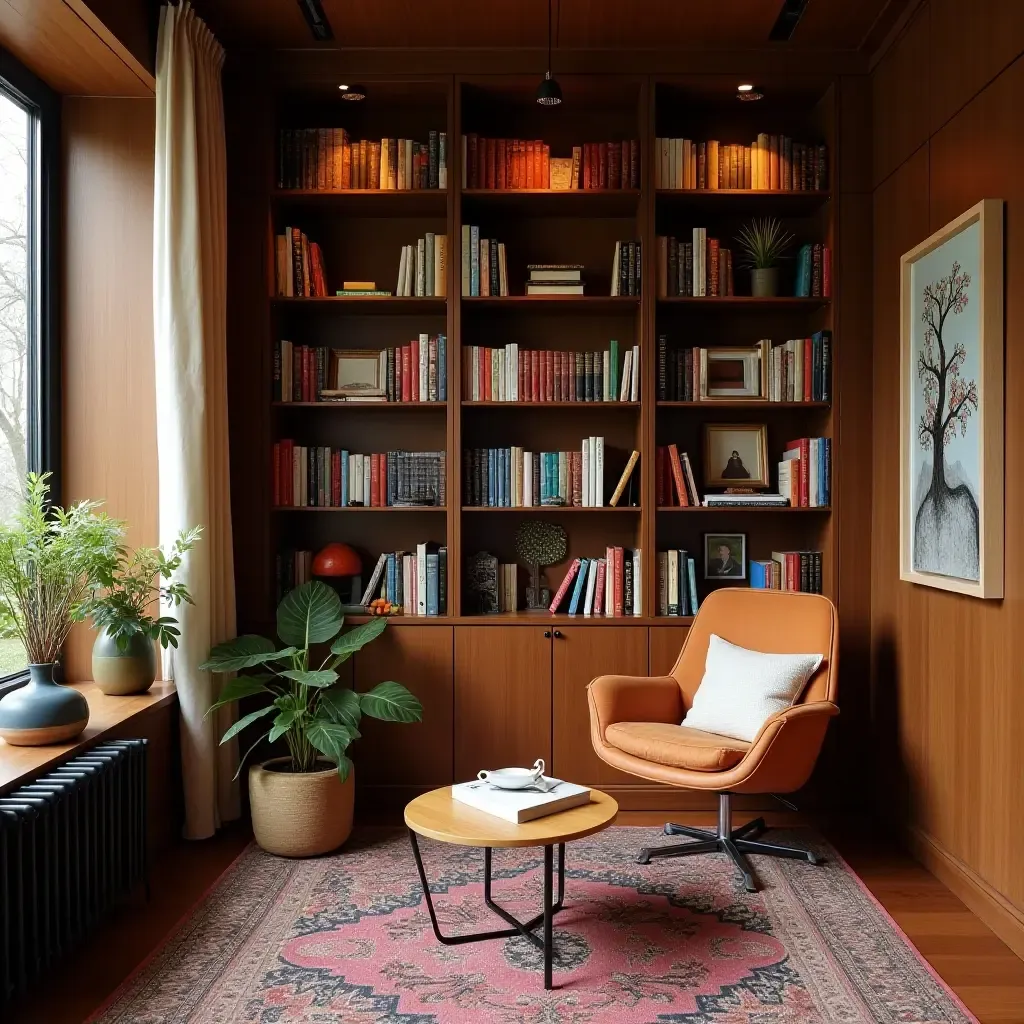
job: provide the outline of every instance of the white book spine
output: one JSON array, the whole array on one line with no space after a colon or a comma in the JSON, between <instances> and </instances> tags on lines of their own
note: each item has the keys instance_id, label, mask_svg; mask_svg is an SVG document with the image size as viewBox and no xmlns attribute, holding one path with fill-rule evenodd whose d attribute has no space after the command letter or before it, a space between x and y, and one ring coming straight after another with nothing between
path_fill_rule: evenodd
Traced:
<instances>
[{"instance_id":1,"label":"white book spine","mask_svg":"<svg viewBox=\"0 0 1024 1024\"><path fill-rule=\"evenodd\" d=\"M630 391L631 401L635 402L639 401L639 384L640 350L639 346L634 346L632 350L633 357L631 361L631 389Z\"/></svg>"},{"instance_id":2,"label":"white book spine","mask_svg":"<svg viewBox=\"0 0 1024 1024\"><path fill-rule=\"evenodd\" d=\"M595 468L594 476L595 480L592 496L594 507L604 507L604 436L593 437L593 444Z\"/></svg>"},{"instance_id":3,"label":"white book spine","mask_svg":"<svg viewBox=\"0 0 1024 1024\"><path fill-rule=\"evenodd\" d=\"M524 506L532 507L534 503L533 496L533 453L525 450L523 462L523 472L524 476L523 487L524 494L523 501Z\"/></svg>"},{"instance_id":4,"label":"white book spine","mask_svg":"<svg viewBox=\"0 0 1024 1024\"><path fill-rule=\"evenodd\" d=\"M368 508L371 504L371 476L370 457L367 455L362 455L362 462L363 503Z\"/></svg>"},{"instance_id":5,"label":"white book spine","mask_svg":"<svg viewBox=\"0 0 1024 1024\"><path fill-rule=\"evenodd\" d=\"M590 482L589 437L582 440L581 449L581 503L583 507L590 507Z\"/></svg>"},{"instance_id":6,"label":"white book spine","mask_svg":"<svg viewBox=\"0 0 1024 1024\"><path fill-rule=\"evenodd\" d=\"M426 543L421 543L417 545L416 564L416 615L426 616L426 597L427 593L426 576Z\"/></svg>"},{"instance_id":7,"label":"white book spine","mask_svg":"<svg viewBox=\"0 0 1024 1024\"><path fill-rule=\"evenodd\" d=\"M634 616L642 616L642 596L643 592L642 567L641 549L637 548L633 552L633 612Z\"/></svg>"},{"instance_id":8,"label":"white book spine","mask_svg":"<svg viewBox=\"0 0 1024 1024\"><path fill-rule=\"evenodd\" d=\"M619 282L621 249L621 242L616 240L614 250L612 271L612 275L610 292L611 296L618 296L620 293Z\"/></svg>"},{"instance_id":9,"label":"white book spine","mask_svg":"<svg viewBox=\"0 0 1024 1024\"><path fill-rule=\"evenodd\" d=\"M435 234L432 232L427 232L425 236L425 286L424 293L427 297L435 295L434 283L435 261Z\"/></svg>"},{"instance_id":10,"label":"white book spine","mask_svg":"<svg viewBox=\"0 0 1024 1024\"><path fill-rule=\"evenodd\" d=\"M593 612L594 597L598 563L598 559L591 559L589 563L585 597L584 600L584 615L591 616Z\"/></svg>"},{"instance_id":11,"label":"white book spine","mask_svg":"<svg viewBox=\"0 0 1024 1024\"><path fill-rule=\"evenodd\" d=\"M630 370L633 350L631 348L626 350L624 354L622 374L619 387L619 401L626 401L630 392Z\"/></svg>"}]
</instances>

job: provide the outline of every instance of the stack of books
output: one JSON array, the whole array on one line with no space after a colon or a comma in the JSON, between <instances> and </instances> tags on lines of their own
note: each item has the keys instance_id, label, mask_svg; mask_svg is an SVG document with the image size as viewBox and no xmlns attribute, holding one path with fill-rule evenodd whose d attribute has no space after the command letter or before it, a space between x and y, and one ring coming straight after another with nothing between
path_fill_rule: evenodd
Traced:
<instances>
[{"instance_id":1,"label":"stack of books","mask_svg":"<svg viewBox=\"0 0 1024 1024\"><path fill-rule=\"evenodd\" d=\"M679 452L676 444L666 446L657 446L656 451L655 475L656 479L656 504L660 507L676 506L685 507L700 505L700 497L696 486L690 458L687 452Z\"/></svg>"},{"instance_id":2,"label":"stack of books","mask_svg":"<svg viewBox=\"0 0 1024 1024\"><path fill-rule=\"evenodd\" d=\"M288 438L274 443L272 487L273 502L276 507L386 507L425 507L444 506L446 499L445 452L409 452L397 450L384 453L360 454L324 446L301 446Z\"/></svg>"},{"instance_id":3,"label":"stack of books","mask_svg":"<svg viewBox=\"0 0 1024 1024\"><path fill-rule=\"evenodd\" d=\"M657 236L657 285L659 298L678 296L717 297L734 295L733 253L714 238L707 238L706 228L693 228L691 238L678 239L673 236Z\"/></svg>"},{"instance_id":4,"label":"stack of books","mask_svg":"<svg viewBox=\"0 0 1024 1024\"><path fill-rule=\"evenodd\" d=\"M309 241L306 235L297 227L285 227L284 232L275 237L275 273L276 295L283 297L326 297L328 293L322 251L317 243Z\"/></svg>"},{"instance_id":5,"label":"stack of books","mask_svg":"<svg viewBox=\"0 0 1024 1024\"><path fill-rule=\"evenodd\" d=\"M640 161L638 139L612 142L585 143L582 148L582 189L638 189L640 185Z\"/></svg>"},{"instance_id":6,"label":"stack of books","mask_svg":"<svg viewBox=\"0 0 1024 1024\"><path fill-rule=\"evenodd\" d=\"M604 469L605 449L604 438L595 436L582 439L580 451L532 452L519 447L466 449L463 455L463 496L465 505L475 507L530 507L551 506L604 507ZM625 482L635 463L635 458L624 475Z\"/></svg>"},{"instance_id":7,"label":"stack of books","mask_svg":"<svg viewBox=\"0 0 1024 1024\"><path fill-rule=\"evenodd\" d=\"M657 572L658 616L694 616L700 607L697 592L695 559L686 550L672 549L657 553Z\"/></svg>"},{"instance_id":8,"label":"stack of books","mask_svg":"<svg viewBox=\"0 0 1024 1024\"><path fill-rule=\"evenodd\" d=\"M527 267L529 276L526 286L526 295L584 295L584 286L582 276L583 266L578 264L532 264Z\"/></svg>"},{"instance_id":9,"label":"stack of books","mask_svg":"<svg viewBox=\"0 0 1024 1024\"><path fill-rule=\"evenodd\" d=\"M357 189L394 190L441 189L447 188L447 138L445 132L429 131L427 143L406 139L385 138L378 141L353 140L343 128L283 129L280 134L277 185L279 189L328 190Z\"/></svg>"},{"instance_id":10,"label":"stack of books","mask_svg":"<svg viewBox=\"0 0 1024 1024\"><path fill-rule=\"evenodd\" d=\"M518 343L507 344L502 348L463 346L463 398L468 401L532 402L612 402L620 400L620 388L626 381L630 364L634 358L638 361L639 346L626 351L626 365L620 368L618 341L613 339L605 351L533 350L520 349Z\"/></svg>"},{"instance_id":11,"label":"stack of books","mask_svg":"<svg viewBox=\"0 0 1024 1024\"><path fill-rule=\"evenodd\" d=\"M473 225L462 225L461 280L462 295L468 297L505 296L509 295L505 244L493 239L480 238L480 227Z\"/></svg>"},{"instance_id":12,"label":"stack of books","mask_svg":"<svg viewBox=\"0 0 1024 1024\"><path fill-rule=\"evenodd\" d=\"M771 401L797 402L804 401L830 401L830 395L832 334L830 330L820 330L809 338L793 339L771 348L768 360L767 398Z\"/></svg>"},{"instance_id":13,"label":"stack of books","mask_svg":"<svg viewBox=\"0 0 1024 1024\"><path fill-rule=\"evenodd\" d=\"M828 187L828 153L825 145L796 142L786 136L761 133L750 145L724 144L716 140L696 142L689 139L659 137L655 139L655 188L660 189L741 189L793 191L824 190Z\"/></svg>"},{"instance_id":14,"label":"stack of books","mask_svg":"<svg viewBox=\"0 0 1024 1024\"><path fill-rule=\"evenodd\" d=\"M359 603L365 607L378 596L392 603L394 613L432 617L447 614L447 546L425 542L416 544L415 552L399 551L381 554Z\"/></svg>"},{"instance_id":15,"label":"stack of books","mask_svg":"<svg viewBox=\"0 0 1024 1024\"><path fill-rule=\"evenodd\" d=\"M610 291L611 296L632 296L641 294L642 266L640 241L625 240L615 242Z\"/></svg>"},{"instance_id":16,"label":"stack of books","mask_svg":"<svg viewBox=\"0 0 1024 1024\"><path fill-rule=\"evenodd\" d=\"M446 295L447 235L428 232L417 243L403 246L401 253L395 295L402 297L442 297Z\"/></svg>"},{"instance_id":17,"label":"stack of books","mask_svg":"<svg viewBox=\"0 0 1024 1024\"><path fill-rule=\"evenodd\" d=\"M795 286L794 295L798 297L831 297L831 273L832 259L830 247L818 243L802 245L797 256Z\"/></svg>"},{"instance_id":18,"label":"stack of books","mask_svg":"<svg viewBox=\"0 0 1024 1024\"><path fill-rule=\"evenodd\" d=\"M828 507L831 503L830 473L831 469L831 438L801 438L786 443L782 461L778 464L779 494L787 498L793 507Z\"/></svg>"},{"instance_id":19,"label":"stack of books","mask_svg":"<svg viewBox=\"0 0 1024 1024\"><path fill-rule=\"evenodd\" d=\"M642 616L641 550L631 550L620 547L607 547L604 558L574 558L549 607L550 613L556 613L562 605L567 603L569 615L579 614L611 617Z\"/></svg>"},{"instance_id":20,"label":"stack of books","mask_svg":"<svg viewBox=\"0 0 1024 1024\"><path fill-rule=\"evenodd\" d=\"M750 560L750 587L757 589L776 589L821 594L822 590L822 553L818 551L773 551L770 560Z\"/></svg>"},{"instance_id":21,"label":"stack of books","mask_svg":"<svg viewBox=\"0 0 1024 1024\"><path fill-rule=\"evenodd\" d=\"M747 494L726 492L718 494L707 494L702 503L704 507L715 508L729 507L738 508L763 507L785 507L791 504L790 498L786 495L768 492L759 492Z\"/></svg>"}]
</instances>

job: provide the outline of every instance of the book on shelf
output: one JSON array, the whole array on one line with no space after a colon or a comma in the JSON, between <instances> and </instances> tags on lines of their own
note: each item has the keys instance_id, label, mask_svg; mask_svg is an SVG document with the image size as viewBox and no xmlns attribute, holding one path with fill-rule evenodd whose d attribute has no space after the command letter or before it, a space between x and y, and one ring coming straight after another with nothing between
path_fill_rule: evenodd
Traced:
<instances>
[{"instance_id":1,"label":"book on shelf","mask_svg":"<svg viewBox=\"0 0 1024 1024\"><path fill-rule=\"evenodd\" d=\"M626 350L620 366L618 341L611 339L607 350L588 351L521 349L518 343L510 343L501 348L481 346L464 346L462 350L463 399L467 401L512 402L607 402L639 400L639 374L634 368L639 366L639 345Z\"/></svg>"},{"instance_id":2,"label":"book on shelf","mask_svg":"<svg viewBox=\"0 0 1024 1024\"><path fill-rule=\"evenodd\" d=\"M749 494L732 494L726 493L705 495L702 503L704 507L713 508L724 508L728 507L741 508L764 507L786 507L790 505L789 496L778 493L760 492Z\"/></svg>"},{"instance_id":3,"label":"book on shelf","mask_svg":"<svg viewBox=\"0 0 1024 1024\"><path fill-rule=\"evenodd\" d=\"M626 490L627 486L630 482L634 469L639 459L640 454L638 450L633 450L622 473L609 501L609 506L613 507L617 506ZM633 504L628 499L626 504ZM632 491L630 488L630 496Z\"/></svg>"},{"instance_id":4,"label":"book on shelf","mask_svg":"<svg viewBox=\"0 0 1024 1024\"><path fill-rule=\"evenodd\" d=\"M401 251L395 295L402 297L445 297L446 289L447 238L444 234L428 232L414 244L404 245Z\"/></svg>"},{"instance_id":5,"label":"book on shelf","mask_svg":"<svg viewBox=\"0 0 1024 1024\"><path fill-rule=\"evenodd\" d=\"M283 403L333 401L434 402L447 400L447 340L445 334L431 335L423 333L405 345L385 348L378 351L337 349L324 346L296 345L287 340L281 340L275 345L273 370L273 399ZM354 383L346 370L352 357L362 357L360 371L363 379Z\"/></svg>"},{"instance_id":6,"label":"book on shelf","mask_svg":"<svg viewBox=\"0 0 1024 1024\"><path fill-rule=\"evenodd\" d=\"M642 615L642 601L641 550L609 545L602 557L572 559L548 609L553 615L565 605L569 615L601 616L610 618Z\"/></svg>"},{"instance_id":7,"label":"book on shelf","mask_svg":"<svg viewBox=\"0 0 1024 1024\"><path fill-rule=\"evenodd\" d=\"M275 558L275 584L276 600L278 604L289 591L312 580L312 567L313 551L287 548L278 552Z\"/></svg>"},{"instance_id":8,"label":"book on shelf","mask_svg":"<svg viewBox=\"0 0 1024 1024\"><path fill-rule=\"evenodd\" d=\"M680 452L677 445L656 446L655 465L656 503L659 507L677 506L682 507L693 507L702 503L697 488L688 452Z\"/></svg>"},{"instance_id":9,"label":"book on shelf","mask_svg":"<svg viewBox=\"0 0 1024 1024\"><path fill-rule=\"evenodd\" d=\"M751 560L749 565L750 587L757 589L770 589L794 591L819 594L823 593L822 586L822 552L813 551L773 551L770 560Z\"/></svg>"},{"instance_id":10,"label":"book on shelf","mask_svg":"<svg viewBox=\"0 0 1024 1024\"><path fill-rule=\"evenodd\" d=\"M465 188L493 190L544 189L557 191L581 189L639 189L640 164L638 139L574 145L569 156L552 158L550 146L542 140L502 139L480 136L476 132L462 135L462 148Z\"/></svg>"},{"instance_id":11,"label":"book on shelf","mask_svg":"<svg viewBox=\"0 0 1024 1024\"><path fill-rule=\"evenodd\" d=\"M430 130L426 142L409 139L354 140L343 127L282 129L279 134L277 188L283 190L350 190L357 189L408 190L443 189L447 187L447 133Z\"/></svg>"},{"instance_id":12,"label":"book on shelf","mask_svg":"<svg viewBox=\"0 0 1024 1024\"><path fill-rule=\"evenodd\" d=\"M788 136L761 133L749 144L723 143L718 140L697 141L684 138L656 137L654 154L655 188L682 190L724 190L823 191L828 189L828 151L826 145L795 141Z\"/></svg>"},{"instance_id":13,"label":"book on shelf","mask_svg":"<svg viewBox=\"0 0 1024 1024\"><path fill-rule=\"evenodd\" d=\"M778 465L779 492L790 499L790 504L796 507L828 507L831 503L831 438L808 437L786 442L782 460Z\"/></svg>"},{"instance_id":14,"label":"book on shelf","mask_svg":"<svg viewBox=\"0 0 1024 1024\"><path fill-rule=\"evenodd\" d=\"M498 613L514 612L518 610L518 563L501 563L498 567Z\"/></svg>"},{"instance_id":15,"label":"book on shelf","mask_svg":"<svg viewBox=\"0 0 1024 1024\"><path fill-rule=\"evenodd\" d=\"M505 244L493 239L481 238L479 226L464 224L462 228L461 273L461 294L466 297L480 297L505 296L509 295Z\"/></svg>"},{"instance_id":16,"label":"book on shelf","mask_svg":"<svg viewBox=\"0 0 1024 1024\"><path fill-rule=\"evenodd\" d=\"M695 558L684 549L670 549L657 552L657 615L662 616L691 616L696 614L699 608L696 580Z\"/></svg>"},{"instance_id":17,"label":"book on shelf","mask_svg":"<svg viewBox=\"0 0 1024 1024\"><path fill-rule=\"evenodd\" d=\"M534 452L518 447L465 449L463 455L463 504L472 507L510 508L517 507L604 507L605 445L603 436L583 437L579 451Z\"/></svg>"},{"instance_id":18,"label":"book on shelf","mask_svg":"<svg viewBox=\"0 0 1024 1024\"><path fill-rule=\"evenodd\" d=\"M442 507L446 504L445 452L412 452L397 450L381 453L363 454L326 446L303 446L286 437L273 445L272 496L275 507Z\"/></svg>"},{"instance_id":19,"label":"book on shelf","mask_svg":"<svg viewBox=\"0 0 1024 1024\"><path fill-rule=\"evenodd\" d=\"M485 781L477 780L451 786L452 799L478 810L515 824L521 824L590 803L590 790L584 786L544 777L550 787L547 792L532 789L524 790L508 790L492 786Z\"/></svg>"},{"instance_id":20,"label":"book on shelf","mask_svg":"<svg viewBox=\"0 0 1024 1024\"><path fill-rule=\"evenodd\" d=\"M832 261L831 248L820 243L805 243L797 253L794 293L795 297L804 297L827 298L831 297L831 273Z\"/></svg>"},{"instance_id":21,"label":"book on shelf","mask_svg":"<svg viewBox=\"0 0 1024 1024\"><path fill-rule=\"evenodd\" d=\"M297 227L285 227L283 233L275 236L275 277L276 295L283 297L325 297L328 293L322 251L318 243L309 241L306 235Z\"/></svg>"},{"instance_id":22,"label":"book on shelf","mask_svg":"<svg viewBox=\"0 0 1024 1024\"><path fill-rule=\"evenodd\" d=\"M527 268L529 276L526 283L526 295L560 294L584 295L584 283L582 279L583 264L529 264Z\"/></svg>"},{"instance_id":23,"label":"book on shelf","mask_svg":"<svg viewBox=\"0 0 1024 1024\"><path fill-rule=\"evenodd\" d=\"M641 252L642 246L639 240L624 240L615 242L611 275L610 296L632 296L641 294L642 267Z\"/></svg>"},{"instance_id":24,"label":"book on shelf","mask_svg":"<svg viewBox=\"0 0 1024 1024\"><path fill-rule=\"evenodd\" d=\"M674 236L656 236L656 270L657 294L659 298L682 296L695 297L722 297L735 295L734 270L734 256L732 250L721 245L719 239L707 238L707 228L694 228L690 237L679 239Z\"/></svg>"},{"instance_id":25,"label":"book on shelf","mask_svg":"<svg viewBox=\"0 0 1024 1024\"><path fill-rule=\"evenodd\" d=\"M447 615L447 546L429 542L417 543L414 551L400 551L381 553L359 603L366 607L377 597L391 601L394 614L435 617Z\"/></svg>"},{"instance_id":26,"label":"book on shelf","mask_svg":"<svg viewBox=\"0 0 1024 1024\"><path fill-rule=\"evenodd\" d=\"M771 401L799 402L803 401L826 402L831 400L831 359L832 335L830 330L820 330L809 338L792 339L771 348L768 360L767 398Z\"/></svg>"}]
</instances>

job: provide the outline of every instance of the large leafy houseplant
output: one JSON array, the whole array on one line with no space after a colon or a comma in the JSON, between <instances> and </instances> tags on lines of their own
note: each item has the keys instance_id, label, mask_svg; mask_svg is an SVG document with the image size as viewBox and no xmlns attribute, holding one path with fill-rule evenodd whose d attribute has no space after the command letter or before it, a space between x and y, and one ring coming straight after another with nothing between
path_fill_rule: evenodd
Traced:
<instances>
[{"instance_id":1,"label":"large leafy houseplant","mask_svg":"<svg viewBox=\"0 0 1024 1024\"><path fill-rule=\"evenodd\" d=\"M342 782L348 777L352 765L347 753L350 744L360 736L359 725L363 714L386 721L410 723L423 720L421 702L399 682L383 681L368 692L359 693L339 684L338 666L379 635L387 625L387 618L375 618L343 634L342 604L336 592L320 581L313 581L288 592L277 609L277 631L281 644L258 635L245 635L215 646L201 668L216 673L246 672L227 681L211 711L246 697L261 697L266 704L240 718L226 730L221 742L227 742L251 724L272 717L269 728L262 732L239 762L239 771L253 749L264 740L275 742L283 738L287 745L292 773L310 773L322 770L318 762L327 761L335 765ZM317 665L312 650L313 646L331 644L328 653Z\"/></svg>"}]
</instances>

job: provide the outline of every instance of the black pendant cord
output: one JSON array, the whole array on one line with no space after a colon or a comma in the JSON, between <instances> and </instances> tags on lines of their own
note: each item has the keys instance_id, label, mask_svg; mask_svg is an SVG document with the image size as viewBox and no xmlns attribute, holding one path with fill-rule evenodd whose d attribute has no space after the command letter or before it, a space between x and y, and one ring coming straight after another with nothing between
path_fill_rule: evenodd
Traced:
<instances>
[{"instance_id":1,"label":"black pendant cord","mask_svg":"<svg viewBox=\"0 0 1024 1024\"><path fill-rule=\"evenodd\" d=\"M552 39L552 4L553 0L548 0L548 6L547 45L547 61L546 70L550 77L551 69Z\"/></svg>"}]
</instances>

